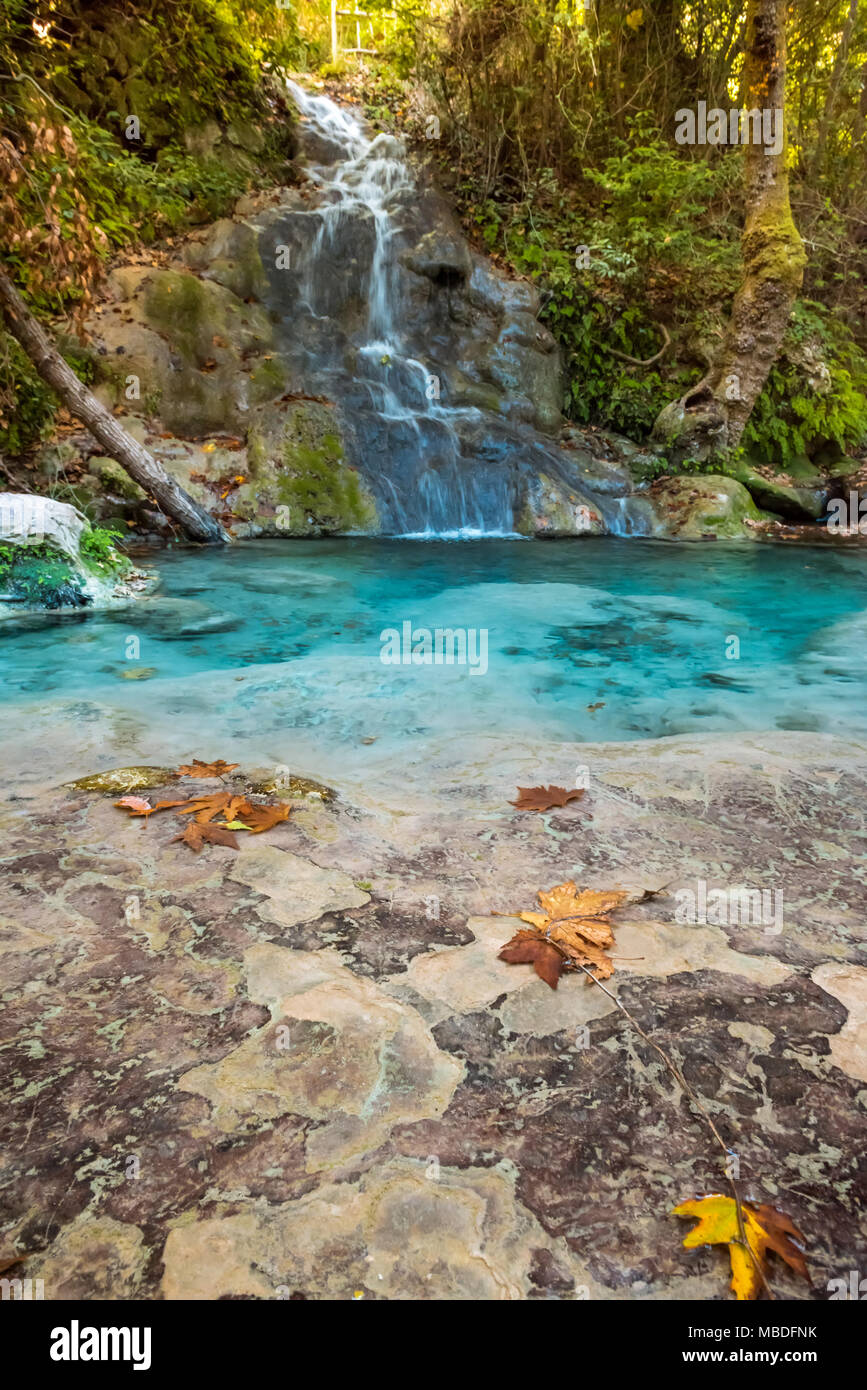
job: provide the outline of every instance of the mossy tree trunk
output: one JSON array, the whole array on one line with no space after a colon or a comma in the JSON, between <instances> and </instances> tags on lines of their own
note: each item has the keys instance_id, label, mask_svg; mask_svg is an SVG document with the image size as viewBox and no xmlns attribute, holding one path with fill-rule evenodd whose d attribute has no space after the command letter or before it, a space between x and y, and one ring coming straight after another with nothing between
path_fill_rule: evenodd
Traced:
<instances>
[{"instance_id":1,"label":"mossy tree trunk","mask_svg":"<svg viewBox=\"0 0 867 1390\"><path fill-rule=\"evenodd\" d=\"M101 445L183 530L193 540L214 543L224 542L229 539L222 526L169 475L158 461L121 426L119 422L84 385L55 348L39 322L30 312L8 275L0 268L0 304L8 330L15 337L41 376L57 394L75 417L82 421Z\"/></svg>"},{"instance_id":2,"label":"mossy tree trunk","mask_svg":"<svg viewBox=\"0 0 867 1390\"><path fill-rule=\"evenodd\" d=\"M730 320L714 360L703 379L680 400L667 405L654 426L654 438L668 447L672 460L722 458L736 446L777 357L793 304L802 284L805 259L802 242L790 209L785 139L779 138L779 153L769 150L748 125L749 135L744 134L745 225L742 236L743 278L733 303ZM774 131L780 130L785 108L786 39L785 30L786 0L750 0L747 13L744 88L746 108L776 112Z\"/></svg>"}]
</instances>

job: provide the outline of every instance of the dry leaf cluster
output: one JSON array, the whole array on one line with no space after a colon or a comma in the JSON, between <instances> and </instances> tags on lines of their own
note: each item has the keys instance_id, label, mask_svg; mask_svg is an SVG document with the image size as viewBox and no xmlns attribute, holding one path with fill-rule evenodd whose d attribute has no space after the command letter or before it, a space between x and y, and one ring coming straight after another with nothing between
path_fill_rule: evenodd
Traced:
<instances>
[{"instance_id":1,"label":"dry leaf cluster","mask_svg":"<svg viewBox=\"0 0 867 1390\"><path fill-rule=\"evenodd\" d=\"M284 802L253 803L244 795L224 790L173 800L160 801L153 805L145 798L133 795L124 797L114 803L117 807L127 810L131 817L147 817L162 810L175 809L178 816L190 816L184 829L174 840L183 842L198 853L205 843L221 844L237 850L239 846L234 832L239 830L259 834L288 819L291 812L291 806ZM222 776L239 765L218 760L209 764L195 758L191 764L179 766L176 775L202 778Z\"/></svg>"}]
</instances>

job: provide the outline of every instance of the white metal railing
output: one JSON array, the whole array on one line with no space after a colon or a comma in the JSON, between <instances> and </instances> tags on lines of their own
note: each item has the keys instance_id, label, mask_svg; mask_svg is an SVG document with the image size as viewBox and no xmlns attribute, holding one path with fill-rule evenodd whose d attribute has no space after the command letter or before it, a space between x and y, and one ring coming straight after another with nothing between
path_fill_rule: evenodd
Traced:
<instances>
[{"instance_id":1,"label":"white metal railing","mask_svg":"<svg viewBox=\"0 0 867 1390\"><path fill-rule=\"evenodd\" d=\"M361 19L369 20L368 29L372 40L373 30L372 19L393 19L397 16L392 12L379 11L373 12L363 11L357 8L350 10L338 8L338 0L331 0L331 37L332 63L336 64L341 52L375 55L379 51L372 47L361 47ZM356 47L341 46L339 41L338 26L338 18L355 19Z\"/></svg>"}]
</instances>

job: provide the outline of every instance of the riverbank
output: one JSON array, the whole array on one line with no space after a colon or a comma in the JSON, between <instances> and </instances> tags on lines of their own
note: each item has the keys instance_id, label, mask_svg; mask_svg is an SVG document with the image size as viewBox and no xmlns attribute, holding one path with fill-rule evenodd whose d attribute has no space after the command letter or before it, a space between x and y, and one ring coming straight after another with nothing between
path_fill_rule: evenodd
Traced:
<instances>
[{"instance_id":1,"label":"riverbank","mask_svg":"<svg viewBox=\"0 0 867 1390\"><path fill-rule=\"evenodd\" d=\"M810 734L567 747L489 739L470 763L451 748L426 748L416 767L373 766L362 781L342 777L327 747L296 771L334 774L335 802L296 796L290 821L234 850L173 844L173 816L130 821L105 794L62 786L72 765L62 737L27 778L8 780L3 805L4 869L16 908L2 935L7 996L3 1248L30 1255L20 1272L45 1280L46 1298L388 1297L393 1298L724 1298L728 1264L720 1250L682 1250L683 1225L668 1213L678 1201L725 1186L713 1142L653 1054L600 989L572 975L554 993L529 970L496 959L518 922L494 914L533 909L537 890L572 877L585 886L662 891L615 913L615 975L608 986L684 1070L738 1157L743 1194L781 1206L806 1235L813 1293L776 1263L771 1281L779 1297L827 1297L826 1281L856 1267L865 1236L857 1185L865 1074L862 856L867 747ZM676 892L700 882L784 889L784 928L678 923ZM584 801L543 815L515 812L502 787L560 780L565 759L592 769ZM73 764L105 765L125 739L117 728L102 730L103 756L88 747ZM173 761L155 726L139 752ZM243 762L234 776L249 780L275 771Z\"/></svg>"}]
</instances>

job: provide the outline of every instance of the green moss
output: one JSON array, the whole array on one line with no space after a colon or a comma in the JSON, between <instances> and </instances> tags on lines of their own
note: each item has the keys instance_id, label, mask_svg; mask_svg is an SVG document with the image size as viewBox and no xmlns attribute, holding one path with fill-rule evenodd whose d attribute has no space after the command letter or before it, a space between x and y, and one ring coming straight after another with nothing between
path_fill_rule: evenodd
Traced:
<instances>
[{"instance_id":1,"label":"green moss","mask_svg":"<svg viewBox=\"0 0 867 1390\"><path fill-rule=\"evenodd\" d=\"M264 403L278 396L285 390L286 382L285 370L277 360L270 358L262 361L249 376L251 404L259 404Z\"/></svg>"},{"instance_id":2,"label":"green moss","mask_svg":"<svg viewBox=\"0 0 867 1390\"><path fill-rule=\"evenodd\" d=\"M92 601L82 590L83 586L81 575L77 574L68 560L46 544L0 546L0 584L13 598L30 606L39 606L51 610L66 606L80 607Z\"/></svg>"},{"instance_id":3,"label":"green moss","mask_svg":"<svg viewBox=\"0 0 867 1390\"><path fill-rule=\"evenodd\" d=\"M225 331L225 314L218 311L223 307L215 303L212 287L192 274L173 271L161 271L156 274L147 286L144 297L144 309L148 321L170 338L184 355L201 366L208 358L207 345L213 342L213 335Z\"/></svg>"},{"instance_id":4,"label":"green moss","mask_svg":"<svg viewBox=\"0 0 867 1390\"><path fill-rule=\"evenodd\" d=\"M806 522L819 519L824 511L824 491L822 487L791 486L767 478L750 466L745 459L739 458L725 463L724 470L725 474L734 478L747 489L756 504L795 521Z\"/></svg>"},{"instance_id":5,"label":"green moss","mask_svg":"<svg viewBox=\"0 0 867 1390\"><path fill-rule=\"evenodd\" d=\"M117 461L108 457L97 457L90 460L88 471L94 475L108 492L128 500L142 500L146 494Z\"/></svg>"},{"instance_id":6,"label":"green moss","mask_svg":"<svg viewBox=\"0 0 867 1390\"><path fill-rule=\"evenodd\" d=\"M248 433L247 444L247 470L250 477L255 481L263 480L267 474L269 454L266 442L261 432L257 429L251 427Z\"/></svg>"},{"instance_id":7,"label":"green moss","mask_svg":"<svg viewBox=\"0 0 867 1390\"><path fill-rule=\"evenodd\" d=\"M337 532L373 529L377 521L375 505L363 489L356 473L322 453L309 452L307 458L295 461L292 472L280 478L277 491L280 504L288 506L291 529L296 530L310 524L320 531Z\"/></svg>"},{"instance_id":8,"label":"green moss","mask_svg":"<svg viewBox=\"0 0 867 1390\"><path fill-rule=\"evenodd\" d=\"M720 474L675 475L654 486L652 494L657 513L670 524L673 533L685 539L698 539L710 533L720 539L743 539L746 535L743 522L760 520L762 516L745 487L734 479Z\"/></svg>"},{"instance_id":9,"label":"green moss","mask_svg":"<svg viewBox=\"0 0 867 1390\"><path fill-rule=\"evenodd\" d=\"M164 786L176 778L178 773L166 767L141 765L120 768L83 777L71 783L73 787L107 793L128 793Z\"/></svg>"},{"instance_id":10,"label":"green moss","mask_svg":"<svg viewBox=\"0 0 867 1390\"><path fill-rule=\"evenodd\" d=\"M296 440L288 440L284 445L285 472L277 480L277 494L279 505L288 506L290 526L293 531L304 530L311 525L319 531L336 532L374 529L377 521L375 504L356 473L343 463L343 449L337 434L327 433L321 436L318 446Z\"/></svg>"}]
</instances>

